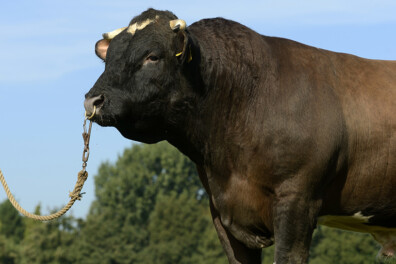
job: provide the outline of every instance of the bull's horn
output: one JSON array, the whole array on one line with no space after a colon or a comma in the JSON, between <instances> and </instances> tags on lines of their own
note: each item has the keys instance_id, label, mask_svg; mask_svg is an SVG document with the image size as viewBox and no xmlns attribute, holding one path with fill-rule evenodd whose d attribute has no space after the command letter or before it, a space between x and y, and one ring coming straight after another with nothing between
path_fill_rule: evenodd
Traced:
<instances>
[{"instance_id":1,"label":"bull's horn","mask_svg":"<svg viewBox=\"0 0 396 264\"><path fill-rule=\"evenodd\" d=\"M121 27L123 28L120 28L110 32L102 34L103 38L109 40L111 40L116 36L121 33L125 28L126 30L126 27Z\"/></svg>"},{"instance_id":2,"label":"bull's horn","mask_svg":"<svg viewBox=\"0 0 396 264\"><path fill-rule=\"evenodd\" d=\"M184 30L186 27L186 23L185 21L180 19L175 19L177 20L172 20L169 22L170 26L173 31L178 30Z\"/></svg>"}]
</instances>

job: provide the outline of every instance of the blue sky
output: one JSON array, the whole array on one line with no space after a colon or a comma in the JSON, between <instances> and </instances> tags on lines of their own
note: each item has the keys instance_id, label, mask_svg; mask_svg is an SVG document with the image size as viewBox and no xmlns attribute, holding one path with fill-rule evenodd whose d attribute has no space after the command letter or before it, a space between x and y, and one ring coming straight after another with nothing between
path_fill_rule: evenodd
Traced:
<instances>
[{"instance_id":1,"label":"blue sky","mask_svg":"<svg viewBox=\"0 0 396 264\"><path fill-rule=\"evenodd\" d=\"M265 35L290 38L303 43L330 50L349 53L368 58L377 59L396 60L396 1L340 0L330 1L310 0L214 1L153 1L91 0L85 1L24 0L20 1L3 1L0 5L0 55L2 62L0 66L0 166L16 198L29 212L40 202L45 213L68 202L68 192L72 190L81 165L83 108L84 95L92 86L103 70L104 64L94 55L94 45L103 33L127 25L130 19L150 7L170 10L189 24L203 18L220 16L240 22ZM81 202L77 202L72 211L75 216L85 216L94 197L93 177L102 161L115 161L125 148L131 146L132 142L125 139L113 128L104 128L94 125L91 140L91 154L88 166L90 176L84 188L87 193ZM0 191L0 201L6 198L5 192Z\"/></svg>"}]
</instances>

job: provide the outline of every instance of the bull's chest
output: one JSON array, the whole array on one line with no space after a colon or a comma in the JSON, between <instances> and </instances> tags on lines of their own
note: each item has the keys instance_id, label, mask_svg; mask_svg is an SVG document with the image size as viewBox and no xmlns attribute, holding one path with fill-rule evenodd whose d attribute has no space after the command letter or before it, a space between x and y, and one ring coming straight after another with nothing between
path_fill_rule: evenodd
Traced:
<instances>
[{"instance_id":1,"label":"bull's chest","mask_svg":"<svg viewBox=\"0 0 396 264\"><path fill-rule=\"evenodd\" d=\"M245 178L236 177L232 177L225 183L221 183L213 181L208 183L211 190L211 197L214 207L220 216L220 219L224 227L236 238L243 243L252 248L261 248L269 246L273 244L271 219L272 215L272 208L271 195L265 192L257 182L251 181Z\"/></svg>"}]
</instances>

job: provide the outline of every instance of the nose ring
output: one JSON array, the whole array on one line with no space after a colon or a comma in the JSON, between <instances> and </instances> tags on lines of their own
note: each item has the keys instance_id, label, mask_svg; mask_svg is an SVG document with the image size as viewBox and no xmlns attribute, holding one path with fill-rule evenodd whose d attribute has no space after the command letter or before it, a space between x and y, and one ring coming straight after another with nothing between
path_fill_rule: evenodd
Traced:
<instances>
[{"instance_id":1,"label":"nose ring","mask_svg":"<svg viewBox=\"0 0 396 264\"><path fill-rule=\"evenodd\" d=\"M89 120L94 117L94 116L96 112L96 107L94 104L94 107L93 112L91 116L87 116L87 112L85 110L85 118Z\"/></svg>"}]
</instances>

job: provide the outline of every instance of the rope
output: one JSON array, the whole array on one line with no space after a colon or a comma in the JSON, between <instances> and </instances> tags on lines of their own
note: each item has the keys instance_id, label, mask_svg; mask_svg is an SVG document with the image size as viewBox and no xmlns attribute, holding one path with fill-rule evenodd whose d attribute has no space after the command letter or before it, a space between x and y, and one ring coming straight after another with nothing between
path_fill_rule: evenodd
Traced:
<instances>
[{"instance_id":1,"label":"rope","mask_svg":"<svg viewBox=\"0 0 396 264\"><path fill-rule=\"evenodd\" d=\"M87 116L86 112L83 126L84 130L82 135L84 140L84 149L82 157L83 164L82 165L82 170L78 173L78 177L73 191L69 193L70 201L62 209L55 213L48 215L43 216L30 213L23 209L11 193L3 175L2 171L0 169L0 180L3 186L8 198L11 203L20 213L29 218L41 221L49 221L57 218L65 214L73 205L76 200L81 200L82 196L81 191L86 180L88 176L88 172L86 170L87 163L89 156L89 143L92 125L92 122L90 122L88 132L86 129L86 120L89 119L89 120L95 115L96 111L95 105L93 112L91 116Z\"/></svg>"},{"instance_id":2,"label":"rope","mask_svg":"<svg viewBox=\"0 0 396 264\"><path fill-rule=\"evenodd\" d=\"M65 205L62 209L55 213L48 215L43 216L30 213L23 209L11 193L3 175L2 171L0 169L0 180L4 188L8 198L11 203L15 208L17 210L26 217L41 221L49 221L57 218L65 214L73 205L76 200L81 200L82 195L80 193L85 182L88 176L88 172L83 170L78 173L78 178L75 186L73 192L70 192L69 197L71 198L67 205Z\"/></svg>"}]
</instances>

